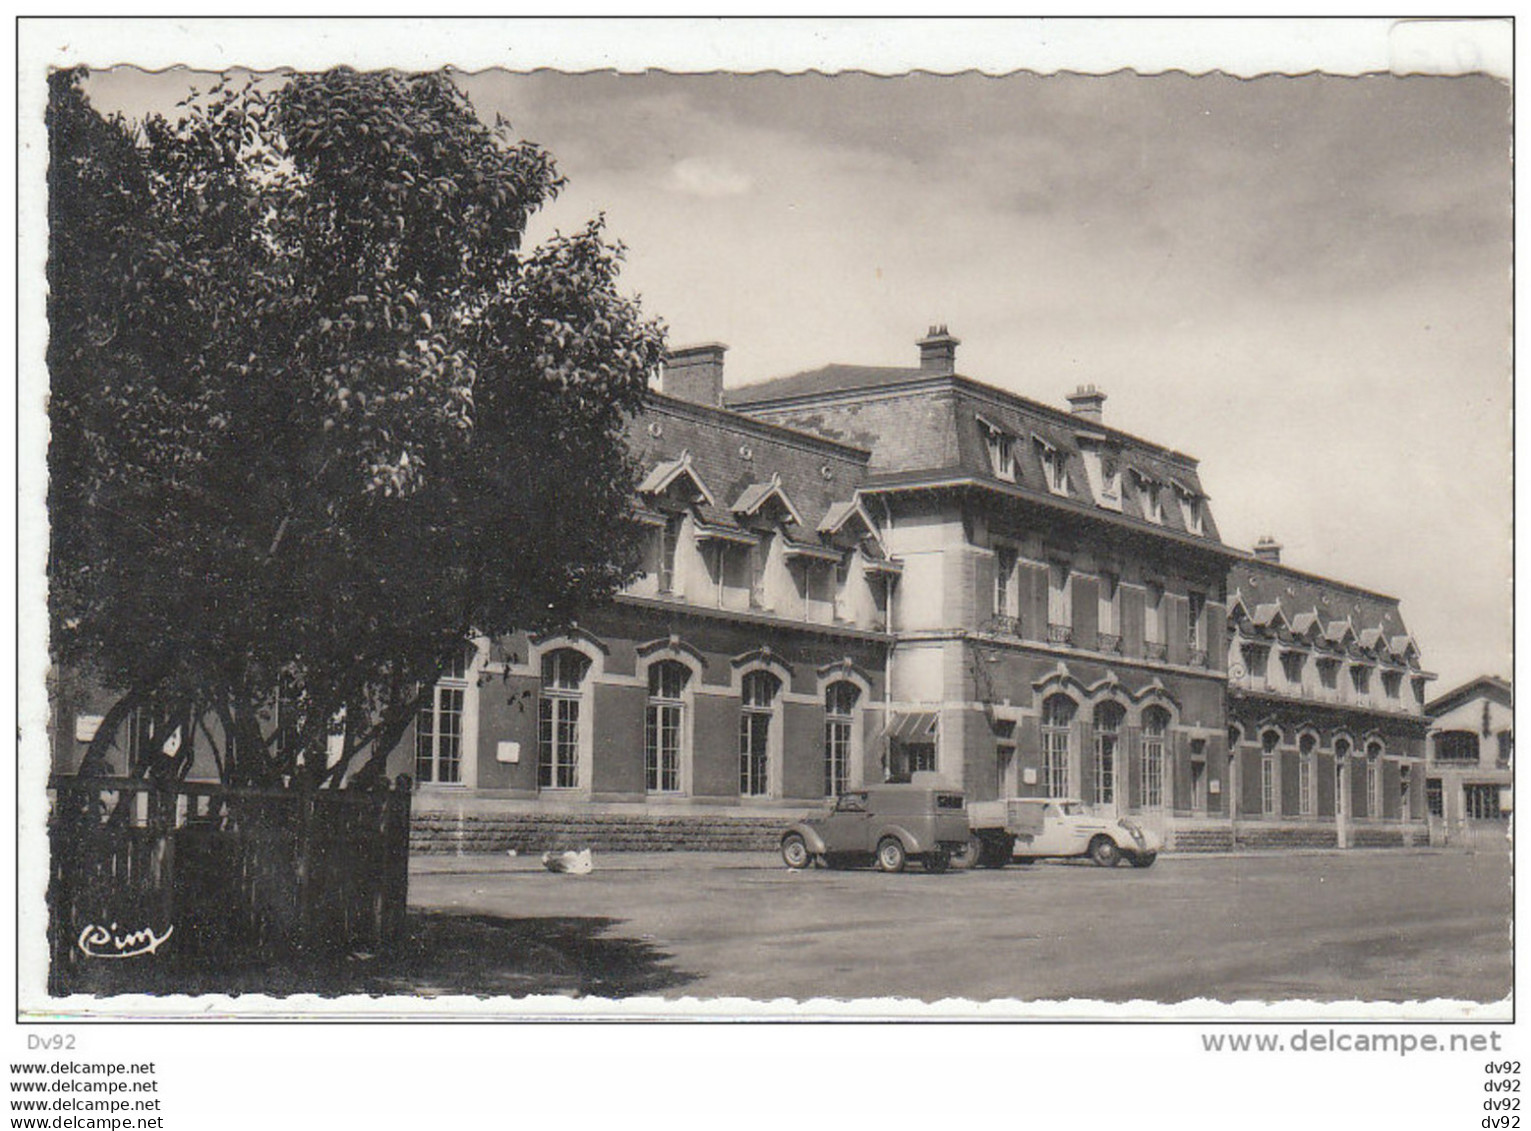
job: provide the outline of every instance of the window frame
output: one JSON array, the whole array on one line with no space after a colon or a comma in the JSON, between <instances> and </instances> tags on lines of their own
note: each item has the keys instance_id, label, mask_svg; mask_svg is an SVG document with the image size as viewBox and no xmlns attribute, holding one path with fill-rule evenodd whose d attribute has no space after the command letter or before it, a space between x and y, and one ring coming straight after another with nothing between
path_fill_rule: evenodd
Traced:
<instances>
[{"instance_id":1,"label":"window frame","mask_svg":"<svg viewBox=\"0 0 1531 1131\"><path fill-rule=\"evenodd\" d=\"M1165 602L1167 595L1167 587L1161 582L1150 580L1144 580L1144 645L1167 646L1167 619Z\"/></svg>"},{"instance_id":2,"label":"window frame","mask_svg":"<svg viewBox=\"0 0 1531 1131\"><path fill-rule=\"evenodd\" d=\"M415 723L415 748L414 771L416 782L422 785L441 786L463 786L467 721L467 695L470 664L466 651L448 666L417 707ZM455 733L445 734L441 727L441 720L455 718ZM443 758L442 738L450 740L452 754ZM428 716L430 723L428 730L421 724ZM443 776L444 765L448 776Z\"/></svg>"},{"instance_id":3,"label":"window frame","mask_svg":"<svg viewBox=\"0 0 1531 1131\"><path fill-rule=\"evenodd\" d=\"M1368 818L1379 819L1384 816L1384 801L1382 783L1382 759L1386 749L1379 740L1372 740L1367 742L1365 747Z\"/></svg>"},{"instance_id":4,"label":"window frame","mask_svg":"<svg viewBox=\"0 0 1531 1131\"><path fill-rule=\"evenodd\" d=\"M995 560L993 597L994 615L1000 617L1010 617L1015 615L1014 611L1017 595L1014 580L1019 558L1017 547L1000 544L994 547Z\"/></svg>"},{"instance_id":5,"label":"window frame","mask_svg":"<svg viewBox=\"0 0 1531 1131\"><path fill-rule=\"evenodd\" d=\"M739 791L741 797L768 798L773 795L773 744L780 727L778 721L785 681L774 672L764 669L755 669L742 674L740 683L739 770ZM769 688L769 693L761 703L760 688Z\"/></svg>"},{"instance_id":6,"label":"window frame","mask_svg":"<svg viewBox=\"0 0 1531 1131\"><path fill-rule=\"evenodd\" d=\"M1142 792L1142 808L1151 811L1165 810L1172 806L1171 791L1166 789L1166 764L1169 733L1173 722L1169 712L1164 707L1150 706L1144 710L1142 717L1140 761L1140 780Z\"/></svg>"},{"instance_id":7,"label":"window frame","mask_svg":"<svg viewBox=\"0 0 1531 1131\"><path fill-rule=\"evenodd\" d=\"M690 688L694 674L689 666L674 658L665 657L653 660L647 667L648 693L645 709L645 791L650 794L677 795L685 792L685 771L688 737ZM666 687L666 677L680 672L679 682Z\"/></svg>"},{"instance_id":8,"label":"window frame","mask_svg":"<svg viewBox=\"0 0 1531 1131\"><path fill-rule=\"evenodd\" d=\"M1095 732L1093 778L1095 804L1115 806L1117 801L1116 780L1116 761L1126 716L1125 709L1113 700L1106 700L1096 705L1093 716Z\"/></svg>"},{"instance_id":9,"label":"window frame","mask_svg":"<svg viewBox=\"0 0 1531 1131\"><path fill-rule=\"evenodd\" d=\"M1281 735L1278 730L1267 728L1260 733L1261 766L1261 811L1263 816L1280 816L1280 769L1279 764Z\"/></svg>"},{"instance_id":10,"label":"window frame","mask_svg":"<svg viewBox=\"0 0 1531 1131\"><path fill-rule=\"evenodd\" d=\"M1318 743L1317 739L1312 733L1306 733L1299 736L1298 745L1298 782L1299 816L1311 817L1317 814L1316 791L1316 754Z\"/></svg>"},{"instance_id":11,"label":"window frame","mask_svg":"<svg viewBox=\"0 0 1531 1131\"><path fill-rule=\"evenodd\" d=\"M1005 482L1016 483L1018 478L1014 447L1016 439L1013 435L981 418L978 422L985 435L985 441L991 472L997 478Z\"/></svg>"},{"instance_id":12,"label":"window frame","mask_svg":"<svg viewBox=\"0 0 1531 1131\"><path fill-rule=\"evenodd\" d=\"M824 763L825 797L835 797L849 789L853 776L852 772L857 751L856 739L861 715L862 689L850 679L838 679L827 684L824 690L825 721L824 726Z\"/></svg>"},{"instance_id":13,"label":"window frame","mask_svg":"<svg viewBox=\"0 0 1531 1131\"><path fill-rule=\"evenodd\" d=\"M577 649L565 646L550 649L541 655L538 712L538 790L562 792L581 788L581 775L583 771L583 748L587 721L583 707L585 693L594 665L590 657ZM567 678L566 665L572 663L579 675L571 681Z\"/></svg>"},{"instance_id":14,"label":"window frame","mask_svg":"<svg viewBox=\"0 0 1531 1131\"><path fill-rule=\"evenodd\" d=\"M1067 695L1055 693L1044 700L1041 717L1041 759L1040 774L1045 796L1052 799L1073 797L1071 789L1072 738L1079 705Z\"/></svg>"}]
</instances>

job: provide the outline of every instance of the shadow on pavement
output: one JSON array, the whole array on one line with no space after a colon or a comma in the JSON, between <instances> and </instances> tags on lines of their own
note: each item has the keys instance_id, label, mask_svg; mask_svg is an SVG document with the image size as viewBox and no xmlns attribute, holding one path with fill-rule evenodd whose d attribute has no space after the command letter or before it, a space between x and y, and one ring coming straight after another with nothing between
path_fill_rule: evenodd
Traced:
<instances>
[{"instance_id":1,"label":"shadow on pavement","mask_svg":"<svg viewBox=\"0 0 1531 1131\"><path fill-rule=\"evenodd\" d=\"M394 953L327 959L296 959L263 965L222 966L213 961L154 956L145 962L112 962L89 968L66 992L106 996L129 994L256 994L281 997L297 994L342 995L521 997L542 994L616 998L657 993L693 982L696 976L669 968L670 956L646 941L607 935L621 920L603 917L504 918L490 915L411 911L407 936Z\"/></svg>"}]
</instances>

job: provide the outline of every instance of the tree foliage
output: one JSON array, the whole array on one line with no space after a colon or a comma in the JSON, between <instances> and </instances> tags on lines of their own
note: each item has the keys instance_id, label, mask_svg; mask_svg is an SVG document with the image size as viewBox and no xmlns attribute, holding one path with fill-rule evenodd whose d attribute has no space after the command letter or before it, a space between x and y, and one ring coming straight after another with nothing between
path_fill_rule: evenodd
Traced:
<instances>
[{"instance_id":1,"label":"tree foliage","mask_svg":"<svg viewBox=\"0 0 1531 1131\"><path fill-rule=\"evenodd\" d=\"M279 87L220 85L188 101L177 121L154 116L137 127L96 113L73 72L54 75L49 106L50 621L55 658L125 692L117 714L141 705L164 734L212 714L223 721L222 770L230 782L337 781L350 769L377 771L412 719L418 695L462 649L467 636L567 623L631 578L638 533L630 511L635 472L621 436L662 354L662 329L616 288L622 249L604 239L601 222L524 249L527 221L562 185L550 154L484 122L447 76L338 71L294 77ZM280 738L261 723L280 688L286 710ZM342 762L327 767L326 740L338 724L346 735Z\"/></svg>"}]
</instances>

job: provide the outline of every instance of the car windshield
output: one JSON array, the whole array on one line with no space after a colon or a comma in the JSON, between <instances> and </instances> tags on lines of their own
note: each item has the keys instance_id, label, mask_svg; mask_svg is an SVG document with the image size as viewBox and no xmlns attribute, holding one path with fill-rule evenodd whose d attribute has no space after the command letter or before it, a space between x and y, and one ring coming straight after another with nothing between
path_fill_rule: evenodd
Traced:
<instances>
[{"instance_id":1,"label":"car windshield","mask_svg":"<svg viewBox=\"0 0 1531 1131\"><path fill-rule=\"evenodd\" d=\"M1081 815L1083 811L1082 803L1076 801L1058 802L1058 807L1062 814L1066 816L1074 816Z\"/></svg>"}]
</instances>

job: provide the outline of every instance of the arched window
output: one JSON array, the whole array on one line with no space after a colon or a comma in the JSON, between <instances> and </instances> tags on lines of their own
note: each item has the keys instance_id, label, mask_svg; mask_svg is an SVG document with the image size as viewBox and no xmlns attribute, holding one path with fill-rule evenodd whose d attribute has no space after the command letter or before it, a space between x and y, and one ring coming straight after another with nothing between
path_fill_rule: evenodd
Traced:
<instances>
[{"instance_id":1,"label":"arched window","mask_svg":"<svg viewBox=\"0 0 1531 1131\"><path fill-rule=\"evenodd\" d=\"M742 683L742 707L739 732L740 792L742 796L765 796L769 790L769 749L777 697L782 682L775 675L765 671L754 671L744 676Z\"/></svg>"},{"instance_id":2,"label":"arched window","mask_svg":"<svg viewBox=\"0 0 1531 1131\"><path fill-rule=\"evenodd\" d=\"M1464 730L1438 732L1435 736L1435 758L1436 762L1475 763L1479 761L1479 739L1475 732Z\"/></svg>"},{"instance_id":3,"label":"arched window","mask_svg":"<svg viewBox=\"0 0 1531 1131\"><path fill-rule=\"evenodd\" d=\"M1094 800L1098 805L1115 805L1115 765L1120 737L1120 730L1124 715L1123 707L1113 702L1104 702L1097 705L1094 714L1095 731L1094 772Z\"/></svg>"},{"instance_id":4,"label":"arched window","mask_svg":"<svg viewBox=\"0 0 1531 1131\"><path fill-rule=\"evenodd\" d=\"M824 779L826 796L837 796L849 787L855 718L860 692L854 683L844 680L829 684L825 696Z\"/></svg>"},{"instance_id":5,"label":"arched window","mask_svg":"<svg viewBox=\"0 0 1531 1131\"><path fill-rule=\"evenodd\" d=\"M1262 759L1261 764L1261 784L1262 814L1273 815L1278 812L1279 791L1277 749L1280 742L1280 735L1278 731L1271 729L1263 732L1261 736Z\"/></svg>"},{"instance_id":6,"label":"arched window","mask_svg":"<svg viewBox=\"0 0 1531 1131\"><path fill-rule=\"evenodd\" d=\"M1334 754L1336 814L1346 814L1350 811L1349 780L1347 763L1352 745L1346 738L1336 738L1333 743Z\"/></svg>"},{"instance_id":7,"label":"arched window","mask_svg":"<svg viewBox=\"0 0 1531 1131\"><path fill-rule=\"evenodd\" d=\"M1169 715L1162 707L1150 707L1143 715L1143 736L1141 758L1141 771L1143 798L1143 807L1150 809L1164 808L1166 802L1165 789L1165 746L1169 723Z\"/></svg>"},{"instance_id":8,"label":"arched window","mask_svg":"<svg viewBox=\"0 0 1531 1131\"><path fill-rule=\"evenodd\" d=\"M1303 734L1299 739L1299 814L1309 817L1315 813L1315 776L1314 771L1316 740L1312 734Z\"/></svg>"},{"instance_id":9,"label":"arched window","mask_svg":"<svg viewBox=\"0 0 1531 1131\"><path fill-rule=\"evenodd\" d=\"M1063 695L1053 695L1044 701L1042 720L1042 776L1046 796L1057 798L1070 796L1069 770L1071 725L1077 708L1072 700Z\"/></svg>"},{"instance_id":10,"label":"arched window","mask_svg":"<svg viewBox=\"0 0 1531 1131\"><path fill-rule=\"evenodd\" d=\"M455 784L461 782L463 719L466 690L467 652L454 659L431 690L421 697L416 720L416 743L415 776L419 783Z\"/></svg>"},{"instance_id":11,"label":"arched window","mask_svg":"<svg viewBox=\"0 0 1531 1131\"><path fill-rule=\"evenodd\" d=\"M681 791L681 747L683 739L685 706L683 699L690 672L684 665L672 659L650 664L648 671L649 692L646 723L646 748L645 759L646 789L651 792L673 793Z\"/></svg>"},{"instance_id":12,"label":"arched window","mask_svg":"<svg viewBox=\"0 0 1531 1131\"><path fill-rule=\"evenodd\" d=\"M543 788L576 788L579 783L579 749L583 684L590 665L588 658L573 649L559 649L547 653L542 659L542 684L539 708L539 786Z\"/></svg>"},{"instance_id":13,"label":"arched window","mask_svg":"<svg viewBox=\"0 0 1531 1131\"><path fill-rule=\"evenodd\" d=\"M1381 765L1381 757L1383 753L1383 746L1380 741L1371 740L1366 747L1367 815L1374 819L1383 817L1383 799Z\"/></svg>"}]
</instances>

